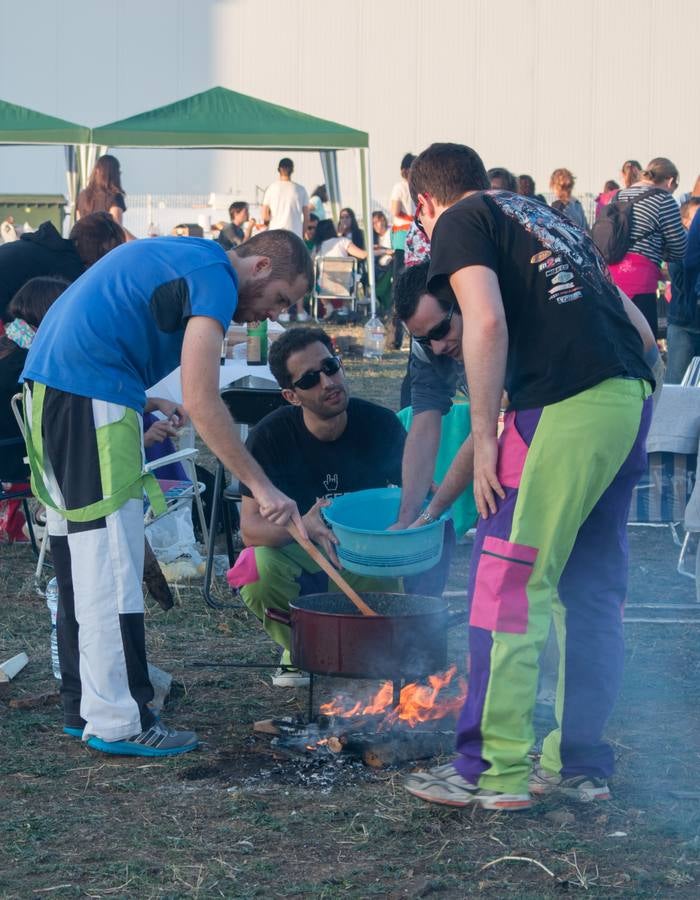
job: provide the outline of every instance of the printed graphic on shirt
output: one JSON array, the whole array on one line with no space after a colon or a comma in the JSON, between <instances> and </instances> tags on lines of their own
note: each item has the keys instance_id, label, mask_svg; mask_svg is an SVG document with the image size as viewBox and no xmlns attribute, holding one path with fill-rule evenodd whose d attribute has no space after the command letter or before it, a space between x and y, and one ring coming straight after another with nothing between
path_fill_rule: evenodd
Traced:
<instances>
[{"instance_id":1,"label":"printed graphic on shirt","mask_svg":"<svg viewBox=\"0 0 700 900\"><path fill-rule=\"evenodd\" d=\"M539 252L531 257L532 265L539 263L538 270L547 272L563 259L576 268L577 274L594 284L600 280L610 281L606 266L589 235L571 222L564 216L542 204L530 202L518 195L499 191L489 191L488 193L504 214L518 222L552 253L545 261Z\"/></svg>"},{"instance_id":2,"label":"printed graphic on shirt","mask_svg":"<svg viewBox=\"0 0 700 900\"><path fill-rule=\"evenodd\" d=\"M329 474L326 475L323 483L326 490L326 497L330 498L337 495L338 491L339 479L338 474Z\"/></svg>"}]
</instances>

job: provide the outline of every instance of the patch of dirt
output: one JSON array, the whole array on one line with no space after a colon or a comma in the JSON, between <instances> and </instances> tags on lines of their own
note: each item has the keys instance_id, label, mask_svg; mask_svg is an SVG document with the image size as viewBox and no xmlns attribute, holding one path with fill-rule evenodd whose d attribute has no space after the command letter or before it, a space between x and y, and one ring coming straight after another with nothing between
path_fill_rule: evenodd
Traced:
<instances>
[{"instance_id":1,"label":"patch of dirt","mask_svg":"<svg viewBox=\"0 0 700 900\"><path fill-rule=\"evenodd\" d=\"M203 740L200 751L168 760L106 758L61 733L61 715L57 705L11 710L8 700L55 691L49 656L49 617L44 600L33 591L31 554L26 547L0 546L0 659L25 650L31 662L0 694L0 777L3 812L0 822L0 897L183 898L187 897L412 898L552 898L585 891L600 897L696 898L700 890L700 726L699 631L694 583L675 572L678 551L667 529L630 529L630 587L626 613L627 665L621 698L608 730L619 763L611 802L583 805L547 799L524 813L511 815L428 806L407 794L400 784L410 765L391 771L371 771L355 761L321 756L282 757L265 737L252 736L252 723L262 718L305 714L307 692L274 688L269 681L278 656L255 619L244 609L209 610L195 584L175 590L175 607L167 613L148 601L146 618L150 660L173 675L178 685L163 715L167 723L195 729ZM396 406L407 354L394 354L370 366L354 360L347 364L355 393ZM464 591L472 545L459 546L449 589ZM466 670L466 625L450 632L449 656ZM268 662L271 669L195 668L195 660ZM691 624L632 623L655 613L639 604L660 604L662 618L686 618ZM340 686L325 678L318 699ZM222 579L216 595L231 599Z\"/></svg>"}]
</instances>

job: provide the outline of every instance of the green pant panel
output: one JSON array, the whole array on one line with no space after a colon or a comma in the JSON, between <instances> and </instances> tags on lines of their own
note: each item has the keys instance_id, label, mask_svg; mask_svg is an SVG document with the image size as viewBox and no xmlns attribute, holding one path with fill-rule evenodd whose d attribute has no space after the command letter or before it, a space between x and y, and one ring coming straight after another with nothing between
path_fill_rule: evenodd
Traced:
<instances>
[{"instance_id":1,"label":"green pant panel","mask_svg":"<svg viewBox=\"0 0 700 900\"><path fill-rule=\"evenodd\" d=\"M625 461L637 437L646 389L643 382L624 379L611 379L566 400L544 407L525 458L508 542L538 551L526 588L527 628L523 633L493 632L489 679L482 717L483 757L490 765L478 781L481 788L519 793L525 789L529 767L527 755L534 742L532 722L536 694L540 655L547 638L554 604L558 603L557 587L580 528ZM559 759L557 731L545 743L546 764ZM557 619L560 648L566 646L566 611L559 609ZM563 661L557 694L563 695ZM557 707L561 716L561 699Z\"/></svg>"},{"instance_id":2,"label":"green pant panel","mask_svg":"<svg viewBox=\"0 0 700 900\"><path fill-rule=\"evenodd\" d=\"M280 548L256 547L254 555L260 580L242 586L239 592L245 604L262 623L267 634L288 652L291 647L291 633L289 627L265 617L265 609L271 608L286 612L290 604L300 596L300 579L304 573L312 575L321 572L320 568L298 544L290 544ZM403 592L401 578L383 578L361 575L342 569L342 575L357 592L372 591ZM323 590L338 591L333 584Z\"/></svg>"}]
</instances>

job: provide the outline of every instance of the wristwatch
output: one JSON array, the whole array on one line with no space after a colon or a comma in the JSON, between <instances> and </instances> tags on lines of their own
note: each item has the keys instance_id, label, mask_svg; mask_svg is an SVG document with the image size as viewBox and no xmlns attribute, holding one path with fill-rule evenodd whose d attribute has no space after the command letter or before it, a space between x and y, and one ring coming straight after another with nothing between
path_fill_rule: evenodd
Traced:
<instances>
[{"instance_id":1,"label":"wristwatch","mask_svg":"<svg viewBox=\"0 0 700 900\"><path fill-rule=\"evenodd\" d=\"M434 516L430 514L426 509L418 516L419 520L423 521L427 524L433 524L436 520Z\"/></svg>"}]
</instances>

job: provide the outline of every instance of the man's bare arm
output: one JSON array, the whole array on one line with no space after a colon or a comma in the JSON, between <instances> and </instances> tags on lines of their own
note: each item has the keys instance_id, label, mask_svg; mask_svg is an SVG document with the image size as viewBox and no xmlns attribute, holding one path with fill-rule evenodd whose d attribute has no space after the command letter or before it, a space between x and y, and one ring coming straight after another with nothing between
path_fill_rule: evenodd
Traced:
<instances>
[{"instance_id":1,"label":"man's bare arm","mask_svg":"<svg viewBox=\"0 0 700 900\"><path fill-rule=\"evenodd\" d=\"M401 505L397 525L405 528L410 526L416 518L431 486L441 434L441 413L437 410L425 410L414 416L405 444L402 462L402 486Z\"/></svg>"},{"instance_id":2,"label":"man's bare arm","mask_svg":"<svg viewBox=\"0 0 700 900\"><path fill-rule=\"evenodd\" d=\"M223 464L250 488L259 505L262 516L283 527L291 518L305 535L305 529L295 503L274 486L240 440L229 412L219 393L218 379L219 359L222 334L221 326L215 319L196 315L188 321L182 349L181 374L184 406L201 438Z\"/></svg>"},{"instance_id":3,"label":"man's bare arm","mask_svg":"<svg viewBox=\"0 0 700 900\"><path fill-rule=\"evenodd\" d=\"M474 445L474 493L478 511L485 518L496 511L495 495L506 496L497 478L497 426L504 383L508 345L508 335L502 299L496 273L485 266L469 266L459 270L450 277L450 284L458 301L464 322L463 337L463 352L470 393L472 430Z\"/></svg>"},{"instance_id":4,"label":"man's bare arm","mask_svg":"<svg viewBox=\"0 0 700 900\"><path fill-rule=\"evenodd\" d=\"M282 547L292 542L288 530L270 522L260 516L258 505L254 499L244 496L242 500L241 517L241 536L246 546ZM336 566L340 566L335 550L338 540L321 517L320 510L329 505L330 501L324 498L319 498L303 517L304 526L309 537L314 543L318 544Z\"/></svg>"},{"instance_id":5,"label":"man's bare arm","mask_svg":"<svg viewBox=\"0 0 700 900\"><path fill-rule=\"evenodd\" d=\"M246 546L282 547L292 542L288 530L265 519L261 516L257 502L252 497L242 496L240 527L241 538Z\"/></svg>"},{"instance_id":6,"label":"man's bare arm","mask_svg":"<svg viewBox=\"0 0 700 900\"><path fill-rule=\"evenodd\" d=\"M474 444L471 434L461 446L428 506L426 510L433 518L438 518L466 489L473 479L474 469ZM417 522L414 524L419 525L424 523Z\"/></svg>"}]
</instances>

